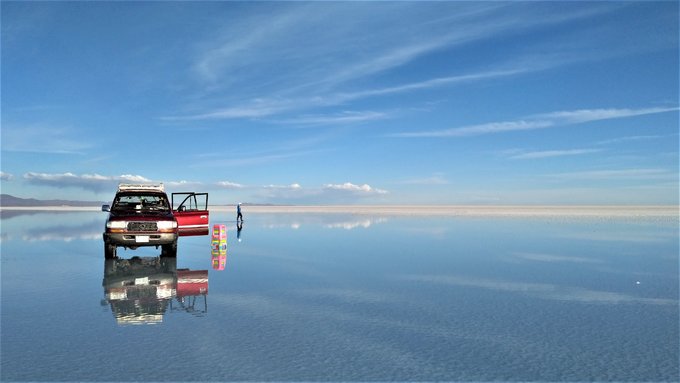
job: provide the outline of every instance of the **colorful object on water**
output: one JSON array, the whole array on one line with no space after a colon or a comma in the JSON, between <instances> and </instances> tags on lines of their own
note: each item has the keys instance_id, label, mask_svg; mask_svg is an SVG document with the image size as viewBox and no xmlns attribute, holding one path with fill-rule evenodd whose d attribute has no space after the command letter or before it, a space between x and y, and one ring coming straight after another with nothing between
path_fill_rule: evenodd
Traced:
<instances>
[{"instance_id":1,"label":"colorful object on water","mask_svg":"<svg viewBox=\"0 0 680 383\"><path fill-rule=\"evenodd\" d=\"M227 251L227 228L225 224L215 224L213 227L211 243L212 267L216 270L224 270L226 265Z\"/></svg>"}]
</instances>

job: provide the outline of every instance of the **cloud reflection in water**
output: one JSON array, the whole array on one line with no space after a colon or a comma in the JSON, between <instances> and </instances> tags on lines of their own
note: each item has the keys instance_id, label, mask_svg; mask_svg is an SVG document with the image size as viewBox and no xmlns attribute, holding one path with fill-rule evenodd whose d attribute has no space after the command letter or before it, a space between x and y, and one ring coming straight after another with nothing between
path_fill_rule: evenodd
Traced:
<instances>
[{"instance_id":1,"label":"cloud reflection in water","mask_svg":"<svg viewBox=\"0 0 680 383\"><path fill-rule=\"evenodd\" d=\"M403 280L449 286L473 287L497 291L516 293L538 298L551 300L606 304L637 303L659 305L677 305L677 300L667 299L638 297L631 295L613 292L593 290L575 287L567 287L554 284L534 283L500 281L496 280L449 275L408 275L403 277Z\"/></svg>"}]
</instances>

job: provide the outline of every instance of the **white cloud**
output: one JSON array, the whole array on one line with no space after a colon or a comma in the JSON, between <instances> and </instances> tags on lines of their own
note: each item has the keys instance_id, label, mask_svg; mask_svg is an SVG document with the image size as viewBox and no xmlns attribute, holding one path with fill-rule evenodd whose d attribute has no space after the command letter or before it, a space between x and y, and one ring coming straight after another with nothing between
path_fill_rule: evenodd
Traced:
<instances>
[{"instance_id":1,"label":"white cloud","mask_svg":"<svg viewBox=\"0 0 680 383\"><path fill-rule=\"evenodd\" d=\"M500 6L471 4L445 7L451 12L448 17L438 17L436 9L429 10L419 7L419 12L413 12L411 4L356 4L352 5L306 3L277 8L273 13L243 15L238 22L231 23L212 34L213 40L202 43L193 67L200 80L216 86L223 86L252 80L243 73L253 75L277 71L295 80L294 84L308 89L334 86L397 67L435 50L492 35L500 29L512 28L518 25L515 19L506 17ZM400 26L407 15L410 28L405 30ZM493 16L496 22L490 22L481 15ZM276 81L286 81L284 77Z\"/></svg>"},{"instance_id":2,"label":"white cloud","mask_svg":"<svg viewBox=\"0 0 680 383\"><path fill-rule=\"evenodd\" d=\"M440 130L420 132L420 131L398 133L389 135L389 137L414 138L419 137L423 138L430 137L459 137L528 130L541 129L604 120L615 119L670 112L677 112L680 107L657 107L655 108L629 109L585 109L570 111L561 111L532 115L519 120L513 121L494 122Z\"/></svg>"},{"instance_id":3,"label":"white cloud","mask_svg":"<svg viewBox=\"0 0 680 383\"><path fill-rule=\"evenodd\" d=\"M390 87L364 90L353 93L344 93L334 96L339 101L348 101L361 98L401 93L418 90L429 89L450 85L469 82L486 80L496 78L517 75L530 71L529 67L522 69L494 70L480 72L464 75L456 75L436 78Z\"/></svg>"},{"instance_id":4,"label":"white cloud","mask_svg":"<svg viewBox=\"0 0 680 383\"><path fill-rule=\"evenodd\" d=\"M484 80L517 75L532 71L545 69L541 67L525 68L519 69L509 69L485 71L476 73L435 78L396 86L362 90L351 92L328 93L312 97L306 95L302 97L289 97L284 99L268 97L257 97L230 107L213 109L202 113L162 117L161 119L169 121L214 120L218 119L263 118L289 112L319 107L333 106L364 98L395 94ZM346 112L333 115L310 115L280 121L287 123L296 123L319 124L357 122L387 118L390 116L383 112Z\"/></svg>"},{"instance_id":5,"label":"white cloud","mask_svg":"<svg viewBox=\"0 0 680 383\"><path fill-rule=\"evenodd\" d=\"M540 119L547 119L562 124L576 124L594 121L614 119L631 117L643 115L654 114L676 111L680 110L678 107L653 107L655 108L632 109L625 108L623 109L585 109L570 111L561 111L544 114L540 114L533 117Z\"/></svg>"},{"instance_id":6,"label":"white cloud","mask_svg":"<svg viewBox=\"0 0 680 383\"><path fill-rule=\"evenodd\" d=\"M321 152L321 149L301 150L295 150L286 148L284 152L270 152L260 153L253 156L239 156L234 154L232 158L214 158L214 156L204 156L204 158L211 158L209 161L201 162L200 166L195 163L194 166L200 167L217 167L221 168L228 167L245 167L249 166L282 161L287 159L305 156Z\"/></svg>"},{"instance_id":7,"label":"white cloud","mask_svg":"<svg viewBox=\"0 0 680 383\"><path fill-rule=\"evenodd\" d=\"M304 105L308 105L313 102L307 99L289 100L284 100L269 98L257 98L236 106L214 109L203 113L175 116L165 116L160 119L169 121L198 120L236 119L244 118L260 118L269 116L283 112L298 109Z\"/></svg>"},{"instance_id":8,"label":"white cloud","mask_svg":"<svg viewBox=\"0 0 680 383\"><path fill-rule=\"evenodd\" d=\"M638 303L658 305L677 305L677 301L670 299L640 297L616 292L593 290L577 287L540 283L533 283L506 281L469 277L463 277L451 275L414 275L403 278L409 281L442 285L472 287L518 294L549 300L566 301L599 304L613 304Z\"/></svg>"},{"instance_id":9,"label":"white cloud","mask_svg":"<svg viewBox=\"0 0 680 383\"><path fill-rule=\"evenodd\" d=\"M241 184L228 181L221 181L217 182L217 184L219 187L226 189L239 189L244 188L244 185Z\"/></svg>"},{"instance_id":10,"label":"white cloud","mask_svg":"<svg viewBox=\"0 0 680 383\"><path fill-rule=\"evenodd\" d=\"M69 172L65 173L53 173L55 174L28 172L22 177L30 183L61 188L68 187L75 187L98 192L115 188L120 182L135 183L146 183L152 181L142 176L136 175L104 176L97 174L89 174L77 175Z\"/></svg>"},{"instance_id":11,"label":"white cloud","mask_svg":"<svg viewBox=\"0 0 680 383\"><path fill-rule=\"evenodd\" d=\"M301 35L305 26L315 21L313 15L317 18L326 13L310 13L307 6L297 4L289 7L276 7L275 11L263 13L241 14L237 19L211 34L213 40L203 42L199 53L194 59L193 70L202 82L214 85L220 83L233 84L239 80L235 73L240 73L246 68L253 68L257 69L272 64L267 59L281 54L280 61L295 61L301 54L295 51L305 51L297 44L291 44Z\"/></svg>"},{"instance_id":12,"label":"white cloud","mask_svg":"<svg viewBox=\"0 0 680 383\"><path fill-rule=\"evenodd\" d=\"M329 190L347 192L355 194L386 194L389 193L385 190L373 188L367 184L360 185L356 185L349 182L341 184L325 184L323 189Z\"/></svg>"},{"instance_id":13,"label":"white cloud","mask_svg":"<svg viewBox=\"0 0 680 383\"><path fill-rule=\"evenodd\" d=\"M472 136L503 132L529 130L540 129L551 127L554 123L547 121L527 121L521 120L517 121L495 122L477 125L473 125L455 128L441 130L418 132L410 132L391 134L390 137L415 138L420 137L424 138L429 137L459 137Z\"/></svg>"},{"instance_id":14,"label":"white cloud","mask_svg":"<svg viewBox=\"0 0 680 383\"><path fill-rule=\"evenodd\" d=\"M229 181L219 181L211 184L222 189L242 189L247 188L254 192L254 198L277 203L319 203L352 202L362 198L387 194L386 190L375 188L367 184L357 185L349 182L342 184L326 184L319 187L306 188L297 182L286 185L271 184L257 187L249 186ZM97 174L75 174L70 172L60 173L46 173L28 172L23 175L23 179L30 184L48 186L58 188L78 188L95 192L111 192L115 191L119 183L157 183L162 181L153 180L140 175L131 175L109 176ZM207 183L196 181L164 181L165 186L175 189L192 189L205 186Z\"/></svg>"},{"instance_id":15,"label":"white cloud","mask_svg":"<svg viewBox=\"0 0 680 383\"><path fill-rule=\"evenodd\" d=\"M555 150L541 151L529 152L518 154L513 155L508 158L512 159L539 159L555 157L570 156L580 155L601 152L601 149L572 149L568 150Z\"/></svg>"},{"instance_id":16,"label":"white cloud","mask_svg":"<svg viewBox=\"0 0 680 383\"><path fill-rule=\"evenodd\" d=\"M357 32L368 26L373 32L369 36L365 34L343 33L343 40L355 47L361 47L362 55L347 56L344 50L335 50L344 54L338 56L338 66L329 68L327 76L310 80L304 89L330 88L392 70L410 63L424 56L446 49L454 49L459 46L475 41L483 40L504 33L512 33L542 25L548 25L591 16L601 12L594 7L586 12L579 10L552 15L542 11L504 4L479 4L443 3L442 8L432 7L424 12L422 6L415 10L410 8L418 5L404 3L392 6L400 9L397 13L383 4L379 7L369 8L370 12L359 14L356 7L344 12L348 20L338 19L338 12L332 12L324 27L336 24L340 20L344 24L351 20L359 20ZM526 65L521 69L509 67L487 72L490 77L511 75L526 70ZM480 79L474 75L443 78L444 82L454 82ZM520 13L525 16L527 12L534 13L537 17L516 17ZM405 29L398 26L403 24L406 17L409 28ZM421 83L427 87L441 85L427 82ZM384 24L377 28L376 20L381 20Z\"/></svg>"},{"instance_id":17,"label":"white cloud","mask_svg":"<svg viewBox=\"0 0 680 383\"><path fill-rule=\"evenodd\" d=\"M285 120L278 121L280 122L288 124L316 125L337 124L343 124L358 123L389 118L389 114L383 112L365 111L361 112L353 111L344 111L344 112L327 115L307 115Z\"/></svg>"},{"instance_id":18,"label":"white cloud","mask_svg":"<svg viewBox=\"0 0 680 383\"><path fill-rule=\"evenodd\" d=\"M601 145L612 144L632 141L636 141L651 140L663 138L668 136L658 135L639 135L635 136L627 136L609 139L607 140L598 141L596 144Z\"/></svg>"},{"instance_id":19,"label":"white cloud","mask_svg":"<svg viewBox=\"0 0 680 383\"><path fill-rule=\"evenodd\" d=\"M625 169L603 170L595 170L575 172L560 173L550 175L550 177L565 179L588 180L653 180L676 179L678 178L678 174L669 170L656 168L640 168L636 169Z\"/></svg>"},{"instance_id":20,"label":"white cloud","mask_svg":"<svg viewBox=\"0 0 680 383\"><path fill-rule=\"evenodd\" d=\"M14 177L12 174L8 173L7 173L0 171L0 180L7 181L11 181Z\"/></svg>"},{"instance_id":21,"label":"white cloud","mask_svg":"<svg viewBox=\"0 0 680 383\"><path fill-rule=\"evenodd\" d=\"M365 218L366 219L344 222L340 222L330 223L323 226L327 228L334 229L339 228L347 230L352 230L356 228L369 228L372 224L385 222L388 220L385 218L383 218L376 220Z\"/></svg>"},{"instance_id":22,"label":"white cloud","mask_svg":"<svg viewBox=\"0 0 680 383\"><path fill-rule=\"evenodd\" d=\"M353 203L366 198L381 196L388 193L386 190L374 188L367 184L357 185L348 182L343 184L326 184L319 187L303 187L299 184L295 183L288 185L271 185L263 186L260 191L259 198L267 202L276 203L311 204L319 203L323 204L342 203Z\"/></svg>"},{"instance_id":23,"label":"white cloud","mask_svg":"<svg viewBox=\"0 0 680 383\"><path fill-rule=\"evenodd\" d=\"M597 259L591 258L572 256L567 256L551 254L539 253L534 253L516 252L512 254L512 255L523 260L541 262L547 262L551 263L555 262L560 263L602 263L602 261Z\"/></svg>"},{"instance_id":24,"label":"white cloud","mask_svg":"<svg viewBox=\"0 0 680 383\"><path fill-rule=\"evenodd\" d=\"M312 200L315 200L320 194L320 190L316 188L303 188L299 183L294 183L289 185L281 185L271 184L260 187L256 194L256 198L271 203L307 203Z\"/></svg>"},{"instance_id":25,"label":"white cloud","mask_svg":"<svg viewBox=\"0 0 680 383\"><path fill-rule=\"evenodd\" d=\"M494 67L462 74L423 79L404 84L393 84L372 89L357 85L363 80L395 70L428 55L497 36L592 16L609 10L605 7L592 7L585 11L577 7L555 14L538 9L506 4L474 3L442 3L426 8L408 2L384 4L354 3L350 6L343 4L318 4L311 2L278 7L270 12L239 15L238 19L215 30L209 40L197 42L192 67L202 99L207 100L227 89L230 95L237 89L239 97L200 106L192 105L186 109L195 111L163 118L169 120L189 120L259 118L322 106L337 105L356 99L518 75L573 62L564 57L554 58L555 54L510 59ZM405 22L410 28L402 28Z\"/></svg>"},{"instance_id":26,"label":"white cloud","mask_svg":"<svg viewBox=\"0 0 680 383\"><path fill-rule=\"evenodd\" d=\"M286 185L268 185L263 188L270 189L289 190L300 190L302 189L301 185L297 183L292 183L294 184Z\"/></svg>"}]
</instances>

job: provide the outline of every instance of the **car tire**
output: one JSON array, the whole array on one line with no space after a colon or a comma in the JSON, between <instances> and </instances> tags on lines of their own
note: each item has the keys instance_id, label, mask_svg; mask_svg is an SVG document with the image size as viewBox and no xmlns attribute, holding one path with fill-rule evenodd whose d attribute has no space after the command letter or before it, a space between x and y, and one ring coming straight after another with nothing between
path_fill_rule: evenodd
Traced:
<instances>
[{"instance_id":1,"label":"car tire","mask_svg":"<svg viewBox=\"0 0 680 383\"><path fill-rule=\"evenodd\" d=\"M172 257L172 258L176 257L177 253L177 240L175 239L172 243L164 245L162 245L162 251L161 256L168 257Z\"/></svg>"},{"instance_id":2,"label":"car tire","mask_svg":"<svg viewBox=\"0 0 680 383\"><path fill-rule=\"evenodd\" d=\"M104 249L105 259L112 259L116 258L117 253L117 249L116 245L111 244L105 241L104 245Z\"/></svg>"},{"instance_id":3,"label":"car tire","mask_svg":"<svg viewBox=\"0 0 680 383\"><path fill-rule=\"evenodd\" d=\"M117 265L116 264L116 260L114 259L106 259L105 262L105 274L104 272L105 277L108 277L116 274Z\"/></svg>"}]
</instances>

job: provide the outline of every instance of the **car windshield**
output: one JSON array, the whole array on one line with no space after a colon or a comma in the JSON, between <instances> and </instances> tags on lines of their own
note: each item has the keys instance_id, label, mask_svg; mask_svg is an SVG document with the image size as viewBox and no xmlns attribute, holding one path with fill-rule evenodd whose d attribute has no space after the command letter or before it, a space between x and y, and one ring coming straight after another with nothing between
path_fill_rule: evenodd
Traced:
<instances>
[{"instance_id":1,"label":"car windshield","mask_svg":"<svg viewBox=\"0 0 680 383\"><path fill-rule=\"evenodd\" d=\"M116 197L113 203L112 210L119 211L169 211L169 204L167 198L162 195L156 194L124 194L116 196Z\"/></svg>"}]
</instances>

